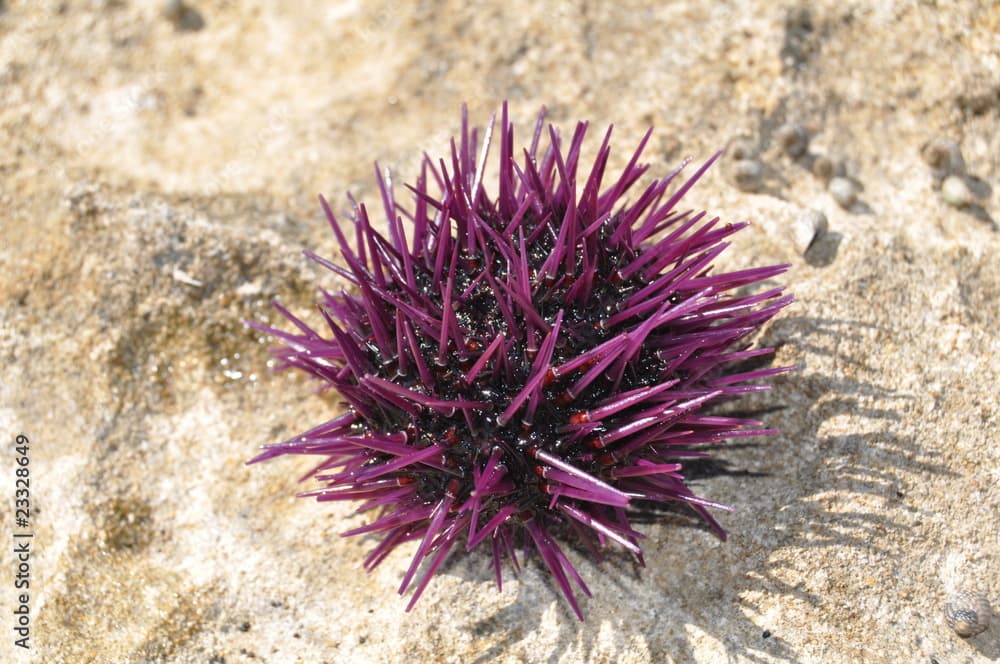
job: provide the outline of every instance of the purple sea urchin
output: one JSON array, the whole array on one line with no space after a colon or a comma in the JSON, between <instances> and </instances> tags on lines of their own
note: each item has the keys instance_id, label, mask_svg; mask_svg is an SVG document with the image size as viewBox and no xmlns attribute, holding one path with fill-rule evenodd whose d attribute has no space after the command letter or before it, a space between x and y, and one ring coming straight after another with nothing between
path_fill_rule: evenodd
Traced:
<instances>
[{"instance_id":1,"label":"purple sea urchin","mask_svg":"<svg viewBox=\"0 0 1000 664\"><path fill-rule=\"evenodd\" d=\"M391 182L377 174L388 235L375 231L366 207L353 201L353 219L345 229L321 197L346 268L306 251L309 258L350 282L352 292L324 293L319 308L327 328L321 334L276 304L297 330L292 332L256 325L285 343L272 350L283 366L305 370L342 394L347 412L285 442L268 446L253 462L288 454L319 455L324 460L308 475L324 485L301 495L323 500L357 500L375 519L343 535L371 533L382 538L363 564L370 571L402 542L419 542L399 593L415 586L408 611L452 550L489 545L498 589L504 557L518 569L517 549L535 547L577 616L583 617L570 583L591 594L556 540L571 537L593 549L612 540L642 560L641 534L630 525L628 508L637 501L685 503L721 538L725 533L706 508L722 506L694 495L684 482L679 459L704 456L703 448L731 438L774 433L753 420L705 414L706 407L767 386L750 383L785 368L739 369L740 362L772 351L752 348L747 338L792 300L777 286L755 294L744 288L786 271L784 265L711 275L711 264L745 223L725 224L676 205L718 156L708 161L670 195L668 189L682 169L650 183L632 203L623 198L648 168L637 163L652 131L647 132L621 175L608 188L601 188L610 151L610 128L605 135L589 174L577 176L586 123L578 124L566 148L553 126L545 127L543 110L521 162L516 159L513 128L504 104L500 123L498 185L493 199L482 182L494 121L480 140L463 115L460 140L451 142L450 162L424 160L409 209L396 202Z\"/></svg>"}]
</instances>

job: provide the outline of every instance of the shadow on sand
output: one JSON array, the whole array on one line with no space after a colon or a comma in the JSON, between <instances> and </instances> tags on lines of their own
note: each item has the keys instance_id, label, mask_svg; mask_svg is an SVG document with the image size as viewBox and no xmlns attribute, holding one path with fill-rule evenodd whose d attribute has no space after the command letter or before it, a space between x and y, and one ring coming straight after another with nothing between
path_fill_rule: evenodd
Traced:
<instances>
[{"instance_id":1,"label":"shadow on sand","mask_svg":"<svg viewBox=\"0 0 1000 664\"><path fill-rule=\"evenodd\" d=\"M877 552L886 532L907 527L881 512L830 510L825 501L830 494L854 497L866 494L890 501L906 500L898 471L947 474L913 438L892 433L908 398L877 382L877 373L844 349L851 346L852 334L864 322L793 317L777 320L767 332L771 345L794 344L806 361L818 355L855 365L854 378L804 371L779 378L770 393L745 400L735 405L782 429L782 435L759 443L732 445L717 451L717 458L686 464L685 475L696 484L733 478L748 503L736 507L755 520L754 531L768 533L755 542L739 531L726 545L705 552L729 566L715 578L700 578L697 589L690 584L701 572L698 564L659 553L645 570L621 552L611 550L601 563L581 562L581 574L587 579L609 574L629 602L618 602L605 591L583 605L589 621L580 624L560 599L558 644L549 652L533 652L534 661L555 663L572 648L581 661L623 655L624 649L644 646L654 660L694 661L694 632L716 640L731 661L799 661L788 641L758 625L767 623L754 598L767 597L819 606L823 599L800 585L783 581L786 564L773 554L779 550L854 548ZM469 628L476 638L491 644L473 661L484 664L512 651L512 646L528 637L511 626L539 623L560 592L535 556L528 563L514 601L491 615L470 619ZM656 524L668 537L690 539L707 529L690 511L679 509L639 509L634 516L641 532ZM624 633L615 642L623 652L609 653L606 643L598 644L599 624L609 601ZM483 583L491 578L485 561L473 556L452 563L450 572ZM819 435L822 425L832 418L861 418L866 433ZM677 583L666 590L644 580L668 560ZM667 637L665 619L679 609L688 617L685 625L675 625ZM527 583L542 585L526 593Z\"/></svg>"}]
</instances>

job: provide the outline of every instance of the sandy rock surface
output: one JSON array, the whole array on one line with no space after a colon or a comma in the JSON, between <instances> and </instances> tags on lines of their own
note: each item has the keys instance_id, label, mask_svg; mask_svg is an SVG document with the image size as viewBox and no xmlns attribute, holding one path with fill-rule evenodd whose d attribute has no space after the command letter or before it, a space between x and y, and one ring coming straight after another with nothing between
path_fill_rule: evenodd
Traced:
<instances>
[{"instance_id":1,"label":"sandy rock surface","mask_svg":"<svg viewBox=\"0 0 1000 664\"><path fill-rule=\"evenodd\" d=\"M944 622L948 595L966 588L1000 605L1000 450L996 443L1000 370L1000 5L991 2L639 3L413 3L193 0L185 10L154 0L0 0L0 424L3 443L0 578L0 660L23 662L984 662L1000 660L1000 619L980 635L962 640ZM641 526L649 537L645 570L614 553L600 564L574 557L595 595L578 623L536 559L496 594L486 557L457 558L437 578L411 614L394 592L409 558L400 551L369 576L359 566L372 541L337 534L364 521L347 506L293 499L308 459L243 466L260 445L280 440L332 416L338 401L299 376L268 372L265 339L243 327L242 319L273 320L272 297L303 313L333 281L302 259L301 248L335 254L314 198L321 191L342 207L344 190L374 201L372 161L392 167L399 181L413 179L423 151L439 155L458 126L461 102L480 125L507 99L524 140L541 104L564 130L585 118L599 130L614 122L617 168L650 124L657 128L645 159L656 173L730 145L759 165L751 182L736 182L732 150L684 200L731 220L751 219L719 267L793 263L785 279L798 301L762 332L762 341L779 347L775 362L802 368L744 403L783 433L757 444L721 450L696 483L699 493L736 508L718 516L731 535L724 544L683 516ZM14 647L14 439L19 432L31 439L31 651ZM961 208L945 200L925 146L938 137L959 143L969 198ZM807 248L796 225L809 208L825 213L829 227ZM810 137L806 152L793 159L779 139L788 123L801 125ZM826 176L848 179L857 200L843 209L827 189Z\"/></svg>"}]
</instances>

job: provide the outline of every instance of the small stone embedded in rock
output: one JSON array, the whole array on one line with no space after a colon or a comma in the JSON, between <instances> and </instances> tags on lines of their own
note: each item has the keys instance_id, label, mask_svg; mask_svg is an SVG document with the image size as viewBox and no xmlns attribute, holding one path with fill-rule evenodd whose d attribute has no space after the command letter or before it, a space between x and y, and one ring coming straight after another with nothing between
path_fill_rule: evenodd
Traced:
<instances>
[{"instance_id":1,"label":"small stone embedded in rock","mask_svg":"<svg viewBox=\"0 0 1000 664\"><path fill-rule=\"evenodd\" d=\"M793 246L800 255L804 255L815 240L824 234L828 228L828 220L824 213L815 209L807 209L798 214L791 226Z\"/></svg>"},{"instance_id":2,"label":"small stone embedded in rock","mask_svg":"<svg viewBox=\"0 0 1000 664\"><path fill-rule=\"evenodd\" d=\"M195 9L189 6L182 0L166 0L163 5L161 12L164 17L174 25L175 29L182 31L197 31L204 27L204 20L200 13Z\"/></svg>"},{"instance_id":3,"label":"small stone embedded in rock","mask_svg":"<svg viewBox=\"0 0 1000 664\"><path fill-rule=\"evenodd\" d=\"M780 127L775 134L776 141L784 153L794 158L800 157L807 152L809 141L809 137L807 132L801 125L794 123L788 123Z\"/></svg>"},{"instance_id":4,"label":"small stone embedded in rock","mask_svg":"<svg viewBox=\"0 0 1000 664\"><path fill-rule=\"evenodd\" d=\"M961 175L965 173L965 164L959 144L952 140L938 137L925 144L921 151L924 160L932 168L932 173L938 181L951 174Z\"/></svg>"},{"instance_id":5,"label":"small stone embedded in rock","mask_svg":"<svg viewBox=\"0 0 1000 664\"><path fill-rule=\"evenodd\" d=\"M186 7L183 0L166 0L164 3L161 11L164 17L172 22L178 22L181 18L186 9Z\"/></svg>"},{"instance_id":6,"label":"small stone embedded in rock","mask_svg":"<svg viewBox=\"0 0 1000 664\"><path fill-rule=\"evenodd\" d=\"M853 182L849 178L837 176L831 179L828 185L829 192L840 207L848 209L856 203L857 199L857 191Z\"/></svg>"},{"instance_id":7,"label":"small stone embedded in rock","mask_svg":"<svg viewBox=\"0 0 1000 664\"><path fill-rule=\"evenodd\" d=\"M733 180L737 187L744 191L753 192L759 190L762 182L763 168L760 162L754 159L742 159L734 163L732 172L733 176Z\"/></svg>"},{"instance_id":8,"label":"small stone embedded in rock","mask_svg":"<svg viewBox=\"0 0 1000 664\"><path fill-rule=\"evenodd\" d=\"M967 591L961 591L949 598L945 606L945 619L949 627L960 637L967 638L984 632L989 626L992 612L988 601L982 593Z\"/></svg>"},{"instance_id":9,"label":"small stone embedded in rock","mask_svg":"<svg viewBox=\"0 0 1000 664\"><path fill-rule=\"evenodd\" d=\"M973 202L974 198L968 186L963 178L955 175L950 175L944 179L941 189L941 194L946 203L958 208L966 206Z\"/></svg>"},{"instance_id":10,"label":"small stone embedded in rock","mask_svg":"<svg viewBox=\"0 0 1000 664\"><path fill-rule=\"evenodd\" d=\"M825 156L819 156L813 161L811 170L814 176L824 181L828 181L833 176L835 169L835 165L831 159Z\"/></svg>"},{"instance_id":11,"label":"small stone embedded in rock","mask_svg":"<svg viewBox=\"0 0 1000 664\"><path fill-rule=\"evenodd\" d=\"M756 156L756 146L752 141L745 137L738 137L731 140L725 151L729 157L735 161L750 160Z\"/></svg>"}]
</instances>

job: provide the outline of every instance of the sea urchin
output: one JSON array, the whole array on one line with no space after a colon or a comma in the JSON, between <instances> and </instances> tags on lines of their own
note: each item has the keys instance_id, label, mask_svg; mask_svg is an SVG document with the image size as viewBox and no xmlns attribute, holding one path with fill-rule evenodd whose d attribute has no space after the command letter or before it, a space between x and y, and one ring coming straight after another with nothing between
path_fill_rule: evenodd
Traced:
<instances>
[{"instance_id":1,"label":"sea urchin","mask_svg":"<svg viewBox=\"0 0 1000 664\"><path fill-rule=\"evenodd\" d=\"M679 459L705 456L703 449L731 438L774 433L755 421L704 413L709 406L767 386L749 383L786 369L747 367L743 361L772 351L753 347L747 338L791 300L778 286L754 293L747 287L784 272L783 265L712 275L711 264L745 223L723 224L677 204L718 156L713 157L672 193L667 193L681 169L651 183L630 203L624 196L648 169L637 161L652 132L647 132L620 176L602 190L612 130L607 130L589 174L577 175L587 124L578 124L565 150L558 132L539 115L530 146L518 161L506 104L500 119L498 180L494 198L482 183L495 117L480 140L463 110L461 137L451 143L450 163L425 156L409 208L396 201L391 182L376 170L388 234L377 232L364 205L353 202L353 218L345 227L320 199L344 258L344 267L307 251L306 256L350 283L350 291L324 292L319 308L327 329L316 331L276 303L296 332L255 325L285 343L272 351L283 366L303 369L338 391L346 403L346 412L283 443L269 445L253 462L288 454L317 455L324 460L308 475L323 485L302 495L322 500L362 501L358 512L373 512L374 520L343 535L373 534L381 538L363 564L370 571L403 542L419 542L399 593L415 585L408 611L452 550L488 545L498 589L504 557L518 569L517 550L535 548L576 614L583 619L570 583L591 594L556 540L584 544L595 552L611 539L642 560L641 534L630 525L629 508L639 501L686 503L722 538L725 533L706 508L722 506L694 495L684 482Z\"/></svg>"}]
</instances>

